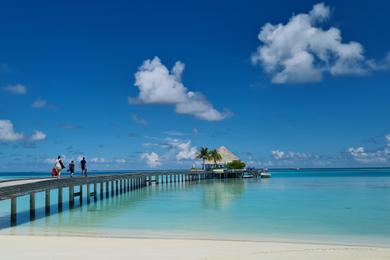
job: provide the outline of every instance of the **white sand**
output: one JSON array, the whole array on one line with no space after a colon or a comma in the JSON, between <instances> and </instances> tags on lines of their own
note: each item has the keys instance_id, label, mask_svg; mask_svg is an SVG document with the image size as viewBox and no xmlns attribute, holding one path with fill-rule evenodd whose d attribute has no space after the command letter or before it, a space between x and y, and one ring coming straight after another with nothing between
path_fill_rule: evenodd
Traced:
<instances>
[{"instance_id":1,"label":"white sand","mask_svg":"<svg viewBox=\"0 0 390 260\"><path fill-rule=\"evenodd\" d=\"M160 239L114 238L82 237L29 236L13 236L1 235L0 240L0 259L8 260L19 259L39 260L52 259L60 260L79 259L103 260L126 259L168 259L172 260L195 259L281 259L298 260L343 259L390 259L390 248L348 246L292 243L257 242L226 241L206 240Z\"/></svg>"}]
</instances>

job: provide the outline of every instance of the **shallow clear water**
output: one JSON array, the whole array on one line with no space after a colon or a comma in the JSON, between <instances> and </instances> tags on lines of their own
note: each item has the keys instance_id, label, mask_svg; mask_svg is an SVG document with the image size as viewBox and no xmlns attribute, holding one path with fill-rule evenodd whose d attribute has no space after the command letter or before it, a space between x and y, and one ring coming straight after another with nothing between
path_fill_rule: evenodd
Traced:
<instances>
[{"instance_id":1,"label":"shallow clear water","mask_svg":"<svg viewBox=\"0 0 390 260\"><path fill-rule=\"evenodd\" d=\"M37 220L28 223L28 197L18 198L18 227L9 228L9 201L0 202L0 234L76 234L152 237L185 237L231 239L322 242L389 246L390 242L390 169L351 169L342 170L272 171L273 179L248 179L214 180L189 183L161 184L100 201L87 205L84 197L84 205L68 211L66 202L62 213L57 213L56 206L52 205L52 216L44 217L44 193L37 194ZM52 202L56 202L56 191L51 191Z\"/></svg>"}]
</instances>

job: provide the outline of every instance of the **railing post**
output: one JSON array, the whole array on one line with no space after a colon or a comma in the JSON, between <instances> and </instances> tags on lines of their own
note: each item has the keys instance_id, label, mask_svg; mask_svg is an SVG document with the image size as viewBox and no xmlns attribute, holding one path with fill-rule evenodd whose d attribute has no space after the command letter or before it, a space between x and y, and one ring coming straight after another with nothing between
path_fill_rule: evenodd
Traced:
<instances>
[{"instance_id":1,"label":"railing post","mask_svg":"<svg viewBox=\"0 0 390 260\"><path fill-rule=\"evenodd\" d=\"M18 198L14 197L12 198L11 199L11 213L10 218L11 226L16 226L17 222L17 199Z\"/></svg>"}]
</instances>

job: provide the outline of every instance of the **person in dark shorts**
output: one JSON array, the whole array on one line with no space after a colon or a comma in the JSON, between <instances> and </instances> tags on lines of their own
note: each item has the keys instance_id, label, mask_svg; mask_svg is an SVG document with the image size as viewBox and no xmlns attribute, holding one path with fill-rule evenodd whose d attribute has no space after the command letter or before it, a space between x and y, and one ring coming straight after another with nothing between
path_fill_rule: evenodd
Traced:
<instances>
[{"instance_id":1,"label":"person in dark shorts","mask_svg":"<svg viewBox=\"0 0 390 260\"><path fill-rule=\"evenodd\" d=\"M69 167L68 165L69 169L68 170L70 174L70 177L73 177L75 170L75 165L73 160L69 163Z\"/></svg>"},{"instance_id":2,"label":"person in dark shorts","mask_svg":"<svg viewBox=\"0 0 390 260\"><path fill-rule=\"evenodd\" d=\"M82 176L87 177L87 174L86 161L84 156L80 163L81 168Z\"/></svg>"}]
</instances>

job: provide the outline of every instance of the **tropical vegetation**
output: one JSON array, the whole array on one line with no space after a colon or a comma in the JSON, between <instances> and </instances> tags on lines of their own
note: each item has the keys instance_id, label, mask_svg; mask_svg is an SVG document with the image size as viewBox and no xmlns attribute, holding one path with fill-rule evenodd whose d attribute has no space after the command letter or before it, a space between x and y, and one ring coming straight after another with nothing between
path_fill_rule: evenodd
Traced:
<instances>
[{"instance_id":1,"label":"tropical vegetation","mask_svg":"<svg viewBox=\"0 0 390 260\"><path fill-rule=\"evenodd\" d=\"M205 161L209 159L210 157L210 155L207 147L201 147L198 152L196 157L197 159L201 159L202 161L203 169L205 169Z\"/></svg>"},{"instance_id":2,"label":"tropical vegetation","mask_svg":"<svg viewBox=\"0 0 390 260\"><path fill-rule=\"evenodd\" d=\"M239 160L233 160L233 161L227 164L226 167L229 169L244 169L246 165L243 161Z\"/></svg>"}]
</instances>

